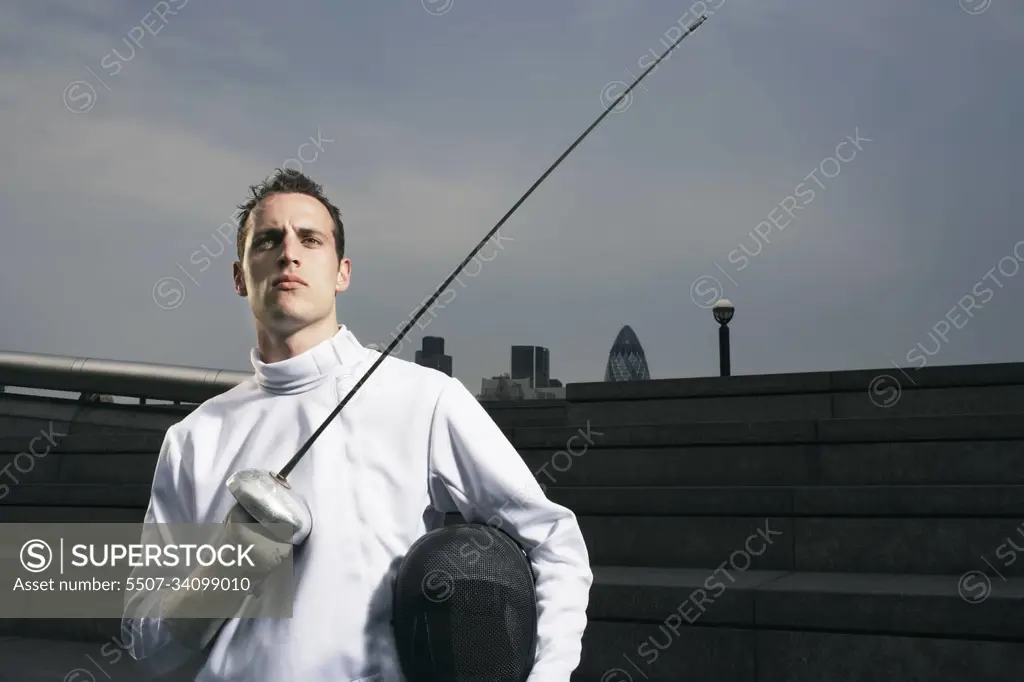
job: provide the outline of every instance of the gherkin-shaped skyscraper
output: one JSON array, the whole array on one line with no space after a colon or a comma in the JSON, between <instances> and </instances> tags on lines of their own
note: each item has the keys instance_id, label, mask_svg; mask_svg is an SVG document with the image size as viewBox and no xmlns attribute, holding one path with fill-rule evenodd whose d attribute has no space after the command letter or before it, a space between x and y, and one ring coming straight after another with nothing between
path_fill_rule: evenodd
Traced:
<instances>
[{"instance_id":1,"label":"gherkin-shaped skyscraper","mask_svg":"<svg viewBox=\"0 0 1024 682\"><path fill-rule=\"evenodd\" d=\"M605 374L605 381L627 381L646 380L650 379L650 374L643 349L635 333L629 325L624 325L618 333L614 341L608 357Z\"/></svg>"}]
</instances>

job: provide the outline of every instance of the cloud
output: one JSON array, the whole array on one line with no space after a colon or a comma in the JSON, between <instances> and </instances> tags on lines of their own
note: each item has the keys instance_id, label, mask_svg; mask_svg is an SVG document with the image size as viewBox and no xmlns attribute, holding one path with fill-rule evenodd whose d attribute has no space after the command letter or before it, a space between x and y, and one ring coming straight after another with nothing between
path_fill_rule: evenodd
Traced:
<instances>
[{"instance_id":1,"label":"cloud","mask_svg":"<svg viewBox=\"0 0 1024 682\"><path fill-rule=\"evenodd\" d=\"M443 18L405 7L296 5L283 15L279 6L257 1L245 12L191 1L111 76L100 64L151 8L133 3L73 3L69 1L5 6L0 17L0 104L9 133L1 141L0 195L13 236L4 245L17 256L0 274L8 297L0 347L211 366L245 367L252 334L247 308L229 289L230 247L200 273L189 257L220 248L218 231L250 185L284 162L319 131L330 140L307 169L343 208L357 286L338 300L341 313L365 343L386 338L599 112L601 86L626 74L687 8L661 1L508 6L495 17L459 3ZM926 320L914 298L950 279L972 283L992 254L966 242L964 224L1002 244L1017 213L1007 180L1022 142L1009 112L1019 110L1019 92L1012 89L1014 44L988 40L1015 34L1024 12L998 0L981 16L919 2L897 6L873 0L843 8L807 2L795 7L727 0L719 13L639 90L627 113L610 116L519 210L501 232L513 240L424 331L446 335L460 377L470 386L507 368L507 345L532 342L553 348L553 373L569 380L599 379L610 341L622 323L635 326L659 376L714 372L716 348L708 315L688 301L690 283L751 238L751 232L856 125L876 141L783 233L775 233L730 294L738 306L734 361L737 372L884 364L881 348L913 344ZM176 275L189 289L180 309L163 311L151 299L155 280ZM97 102L87 114L68 112L61 97L74 79L91 82ZM786 341L786 332L804 323L792 299L830 319L811 340ZM986 353L1003 358L1024 333L1015 328ZM966 185L984 206L953 200ZM859 340L868 322L882 335L868 345ZM946 292L929 300L928 315L945 305Z\"/></svg>"}]
</instances>

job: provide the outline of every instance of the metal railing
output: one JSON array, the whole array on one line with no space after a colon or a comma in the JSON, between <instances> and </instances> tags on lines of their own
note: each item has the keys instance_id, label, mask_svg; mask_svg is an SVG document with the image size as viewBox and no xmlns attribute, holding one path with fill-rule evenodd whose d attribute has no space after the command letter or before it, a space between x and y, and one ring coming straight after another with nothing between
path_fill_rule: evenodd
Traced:
<instances>
[{"instance_id":1,"label":"metal railing","mask_svg":"<svg viewBox=\"0 0 1024 682\"><path fill-rule=\"evenodd\" d=\"M89 358L0 351L0 386L40 389L110 395L139 398L142 404L147 399L199 403L227 391L253 375L247 372L147 363L129 362Z\"/></svg>"}]
</instances>

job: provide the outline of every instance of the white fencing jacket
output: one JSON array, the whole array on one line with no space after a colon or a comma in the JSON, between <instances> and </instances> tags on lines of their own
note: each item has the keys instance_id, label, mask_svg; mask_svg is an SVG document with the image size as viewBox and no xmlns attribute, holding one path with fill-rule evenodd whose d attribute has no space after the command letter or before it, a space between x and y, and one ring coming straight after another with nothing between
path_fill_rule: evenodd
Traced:
<instances>
[{"instance_id":1,"label":"white fencing jacket","mask_svg":"<svg viewBox=\"0 0 1024 682\"><path fill-rule=\"evenodd\" d=\"M294 492L306 500L314 518L313 530L294 563L294 601L291 619L229 619L216 639L196 682L350 682L402 682L390 626L392 568L420 535L443 525L445 512L460 512L470 522L490 523L509 533L527 550L535 572L539 611L537 656L530 682L567 682L579 663L592 577L587 549L574 513L548 500L527 465L478 401L456 378L391 356L379 366L288 477ZM204 403L167 431L157 463L145 523L221 523L234 501L224 482L233 472L248 468L278 471L381 354L363 347L344 325L334 337L295 357L266 365L251 351L255 377ZM132 635L129 650L137 660L166 658L176 647L160 618L159 605L127 608L122 629Z\"/></svg>"}]
</instances>

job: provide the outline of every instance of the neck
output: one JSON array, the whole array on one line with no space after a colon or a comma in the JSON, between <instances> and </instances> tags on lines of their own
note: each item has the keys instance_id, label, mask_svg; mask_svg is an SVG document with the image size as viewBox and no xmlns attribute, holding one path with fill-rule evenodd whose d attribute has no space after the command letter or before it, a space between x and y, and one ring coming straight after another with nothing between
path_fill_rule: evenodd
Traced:
<instances>
[{"instance_id":1,"label":"neck","mask_svg":"<svg viewBox=\"0 0 1024 682\"><path fill-rule=\"evenodd\" d=\"M306 352L326 340L331 338L338 333L340 326L334 316L329 316L320 321L297 330L284 332L271 329L257 321L256 325L257 339L260 360L265 363L272 363L286 360Z\"/></svg>"}]
</instances>

